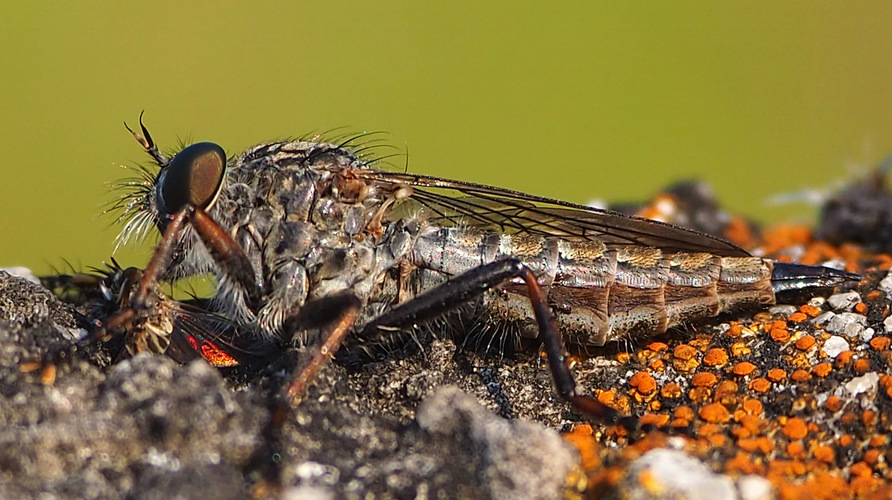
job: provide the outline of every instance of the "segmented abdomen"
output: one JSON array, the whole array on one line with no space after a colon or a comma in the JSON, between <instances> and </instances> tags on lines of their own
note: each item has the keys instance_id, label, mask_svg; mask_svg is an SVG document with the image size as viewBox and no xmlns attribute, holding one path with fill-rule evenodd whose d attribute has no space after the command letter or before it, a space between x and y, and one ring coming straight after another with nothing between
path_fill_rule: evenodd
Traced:
<instances>
[{"instance_id":1,"label":"segmented abdomen","mask_svg":"<svg viewBox=\"0 0 892 500\"><path fill-rule=\"evenodd\" d=\"M754 257L722 257L704 253L665 253L657 248L631 246L611 248L597 241L571 241L559 238L519 234L510 235L476 231L463 227L436 229L420 237L411 256L414 265L419 267L409 287L417 294L443 280L483 264L510 257L521 259L534 271L546 292L562 336L568 343L599 346L614 340L656 335L686 320L715 315L722 311L742 306L773 304L775 299L771 284L772 262ZM484 296L480 305L493 320L516 325L522 335L535 337L537 333L525 288L519 280Z\"/></svg>"}]
</instances>

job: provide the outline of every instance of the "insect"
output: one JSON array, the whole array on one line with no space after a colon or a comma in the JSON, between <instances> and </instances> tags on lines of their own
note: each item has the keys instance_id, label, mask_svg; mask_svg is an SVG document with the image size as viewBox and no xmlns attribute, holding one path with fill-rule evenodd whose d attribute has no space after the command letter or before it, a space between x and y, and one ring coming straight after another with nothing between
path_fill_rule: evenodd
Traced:
<instances>
[{"instance_id":1,"label":"insect","mask_svg":"<svg viewBox=\"0 0 892 500\"><path fill-rule=\"evenodd\" d=\"M278 141L258 145L228 160L221 146L206 142L189 145L169 159L159 151L140 117L140 132L129 129L159 167L159 171L141 170L141 176L124 184L127 191L117 205L126 224L120 238L124 243L157 228L163 236L146 268L120 288L120 308L103 323L99 336L123 331L129 351L177 352L176 356L202 355L216 365L259 359L299 342L317 345L309 363L293 379L287 393L297 402L322 365L336 352L346 360L370 358L398 343L417 341L418 331L431 321L463 331L463 339L495 350L530 343L543 346L558 394L583 413L608 421L617 417L614 411L579 393L567 361L565 345L584 347L659 334L688 319L715 315L730 308L773 304L776 292L834 285L857 277L829 268L779 263L752 256L727 241L668 224L483 185L376 169L352 137L338 144L317 140ZM217 281L215 294L199 307L166 298L159 284L201 274L213 274Z\"/></svg>"}]
</instances>

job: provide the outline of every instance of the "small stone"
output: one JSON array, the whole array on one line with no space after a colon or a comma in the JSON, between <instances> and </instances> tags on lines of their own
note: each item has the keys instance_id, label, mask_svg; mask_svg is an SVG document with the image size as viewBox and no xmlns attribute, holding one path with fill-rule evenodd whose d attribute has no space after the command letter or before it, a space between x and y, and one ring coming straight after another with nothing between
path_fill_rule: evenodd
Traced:
<instances>
[{"instance_id":1,"label":"small stone","mask_svg":"<svg viewBox=\"0 0 892 500\"><path fill-rule=\"evenodd\" d=\"M620 486L624 498L633 499L654 499L654 491L660 491L660 498L683 498L691 500L709 499L722 500L732 500L738 498L731 477L716 474L701 461L680 451L663 448L659 448L649 451L631 463Z\"/></svg>"},{"instance_id":2,"label":"small stone","mask_svg":"<svg viewBox=\"0 0 892 500\"><path fill-rule=\"evenodd\" d=\"M849 350L850 347L848 341L844 338L840 336L830 336L824 343L821 349L821 353L826 356L834 359L842 352Z\"/></svg>"},{"instance_id":3,"label":"small stone","mask_svg":"<svg viewBox=\"0 0 892 500\"><path fill-rule=\"evenodd\" d=\"M892 315L891 315L887 317L886 317L883 322L884 327L884 331L888 333L892 333Z\"/></svg>"},{"instance_id":4,"label":"small stone","mask_svg":"<svg viewBox=\"0 0 892 500\"><path fill-rule=\"evenodd\" d=\"M843 332L847 337L852 338L857 338L861 337L865 327L857 322L847 323Z\"/></svg>"},{"instance_id":5,"label":"small stone","mask_svg":"<svg viewBox=\"0 0 892 500\"><path fill-rule=\"evenodd\" d=\"M843 387L847 393L853 396L876 389L879 378L877 372L869 372L861 376L854 378L845 384Z\"/></svg>"},{"instance_id":6,"label":"small stone","mask_svg":"<svg viewBox=\"0 0 892 500\"><path fill-rule=\"evenodd\" d=\"M879 283L878 288L887 294L887 295L892 294L892 271L890 271L884 279Z\"/></svg>"},{"instance_id":7,"label":"small stone","mask_svg":"<svg viewBox=\"0 0 892 500\"><path fill-rule=\"evenodd\" d=\"M808 300L807 304L812 307L821 308L827 300L823 297L817 296Z\"/></svg>"},{"instance_id":8,"label":"small stone","mask_svg":"<svg viewBox=\"0 0 892 500\"><path fill-rule=\"evenodd\" d=\"M831 319L824 327L827 332L834 333L845 333L848 325L855 322L863 328L867 326L867 318L863 315L855 313L844 312L838 314ZM857 332L860 335L861 328Z\"/></svg>"},{"instance_id":9,"label":"small stone","mask_svg":"<svg viewBox=\"0 0 892 500\"><path fill-rule=\"evenodd\" d=\"M818 326L823 326L830 322L837 314L831 311L827 311L820 314L813 319L812 323Z\"/></svg>"},{"instance_id":10,"label":"small stone","mask_svg":"<svg viewBox=\"0 0 892 500\"><path fill-rule=\"evenodd\" d=\"M798 307L791 305L777 305L769 308L768 312L772 315L780 315L787 318L798 311Z\"/></svg>"},{"instance_id":11,"label":"small stone","mask_svg":"<svg viewBox=\"0 0 892 500\"><path fill-rule=\"evenodd\" d=\"M863 329L860 334L861 341L868 342L874 337L875 334L875 330L873 328L870 327Z\"/></svg>"},{"instance_id":12,"label":"small stone","mask_svg":"<svg viewBox=\"0 0 892 500\"><path fill-rule=\"evenodd\" d=\"M739 478L737 486L740 500L770 500L775 498L774 489L770 481L758 475L749 475Z\"/></svg>"},{"instance_id":13,"label":"small stone","mask_svg":"<svg viewBox=\"0 0 892 500\"><path fill-rule=\"evenodd\" d=\"M855 291L835 294L829 297L827 301L831 308L836 311L850 311L857 304L861 302L861 298L859 293Z\"/></svg>"}]
</instances>

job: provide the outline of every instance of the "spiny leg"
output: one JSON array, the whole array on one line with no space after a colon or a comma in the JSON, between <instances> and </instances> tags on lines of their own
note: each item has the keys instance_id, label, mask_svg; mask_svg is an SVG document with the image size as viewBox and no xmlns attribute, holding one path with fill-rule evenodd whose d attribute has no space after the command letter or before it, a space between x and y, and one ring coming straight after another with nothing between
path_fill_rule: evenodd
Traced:
<instances>
[{"instance_id":1,"label":"spiny leg","mask_svg":"<svg viewBox=\"0 0 892 500\"><path fill-rule=\"evenodd\" d=\"M506 259L477 267L451 279L434 289L398 306L370 322L359 334L359 338L374 338L379 330L390 330L408 328L419 322L432 319L461 305L504 283L516 278L522 279L526 285L538 326L540 340L543 344L548 360L549 368L559 395L579 411L596 420L613 423L619 423L628 428L636 427L637 423L633 417L622 417L614 410L588 396L577 394L575 380L567 364L567 356L558 332L554 326L547 300L533 271L517 259Z\"/></svg>"},{"instance_id":2,"label":"spiny leg","mask_svg":"<svg viewBox=\"0 0 892 500\"><path fill-rule=\"evenodd\" d=\"M94 340L103 340L111 332L125 332L133 339L127 349L134 351L148 350L160 353L164 351L169 343L169 338L159 338L172 333L171 319L163 306L164 299L158 288L171 261L178 241L187 224L191 225L211 254L221 271L245 290L250 307L255 308L262 299L262 288L255 282L253 269L248 258L237 243L203 210L188 203L184 208L168 219L162 237L135 288L119 311L111 315L91 336Z\"/></svg>"},{"instance_id":3,"label":"spiny leg","mask_svg":"<svg viewBox=\"0 0 892 500\"><path fill-rule=\"evenodd\" d=\"M346 335L351 332L359 316L363 303L353 294L348 292L329 297L320 298L304 305L296 315L285 322L283 330L292 333L300 329L315 328L318 324L329 331L321 344L312 355L309 362L305 365L289 385L286 392L290 401L290 406L297 406L307 389L319 372L338 349Z\"/></svg>"}]
</instances>

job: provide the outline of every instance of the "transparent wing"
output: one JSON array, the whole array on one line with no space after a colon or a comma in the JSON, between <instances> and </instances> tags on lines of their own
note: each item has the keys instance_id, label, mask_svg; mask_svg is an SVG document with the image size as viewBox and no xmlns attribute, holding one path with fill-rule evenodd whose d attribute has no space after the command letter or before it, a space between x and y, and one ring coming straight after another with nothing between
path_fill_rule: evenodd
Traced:
<instances>
[{"instance_id":1,"label":"transparent wing","mask_svg":"<svg viewBox=\"0 0 892 500\"><path fill-rule=\"evenodd\" d=\"M485 230L559 237L569 240L597 240L611 247L633 245L655 247L670 252L705 252L721 256L748 256L747 252L731 243L713 236L673 225L602 209L598 209L495 187L427 176L371 170L360 170L355 173L370 182L413 186L413 193L391 212L391 218L396 218L420 209L425 211L433 223L445 226L465 224Z\"/></svg>"}]
</instances>

